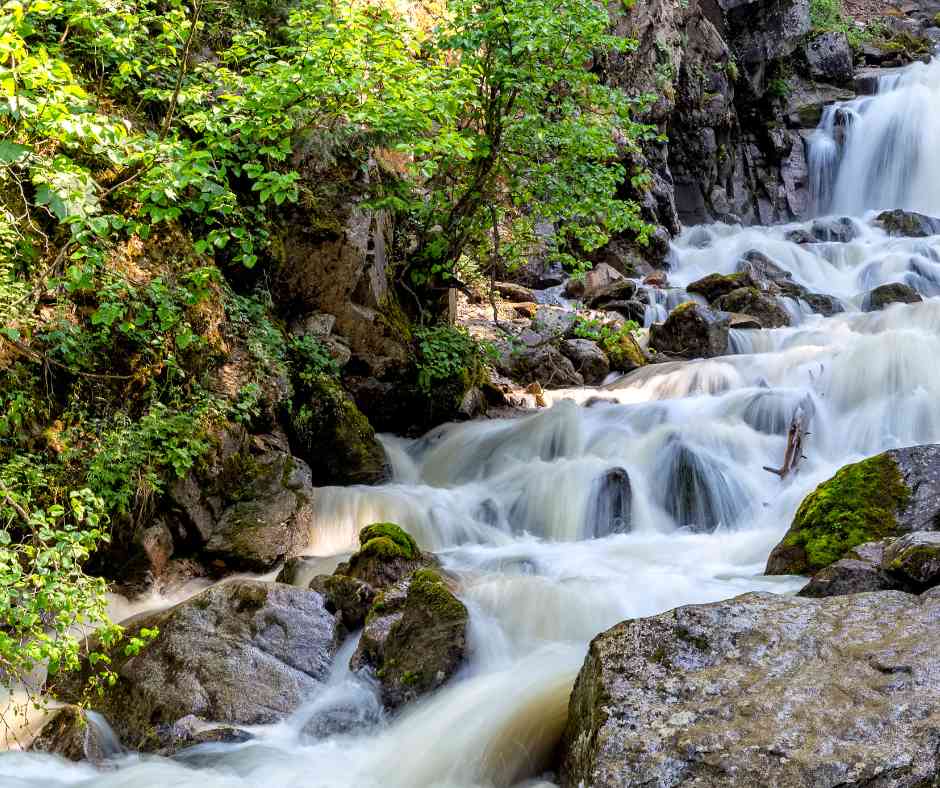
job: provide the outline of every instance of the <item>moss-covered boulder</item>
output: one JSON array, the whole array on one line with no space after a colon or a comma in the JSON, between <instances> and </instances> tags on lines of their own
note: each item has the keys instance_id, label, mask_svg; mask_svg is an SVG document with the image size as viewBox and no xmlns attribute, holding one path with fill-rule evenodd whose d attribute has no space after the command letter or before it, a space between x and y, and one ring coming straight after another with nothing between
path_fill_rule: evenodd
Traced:
<instances>
[{"instance_id":1,"label":"moss-covered boulder","mask_svg":"<svg viewBox=\"0 0 940 788\"><path fill-rule=\"evenodd\" d=\"M374 484L385 480L388 476L386 456L369 421L342 388L337 380L325 374L305 377L302 388L295 396L289 422L292 451L310 464L315 482L319 484Z\"/></svg>"},{"instance_id":2,"label":"moss-covered boulder","mask_svg":"<svg viewBox=\"0 0 940 788\"><path fill-rule=\"evenodd\" d=\"M875 220L875 224L881 227L888 235L903 237L927 237L940 233L940 219L914 212L897 209L882 212Z\"/></svg>"},{"instance_id":3,"label":"moss-covered boulder","mask_svg":"<svg viewBox=\"0 0 940 788\"><path fill-rule=\"evenodd\" d=\"M894 303L918 303L923 300L922 296L913 288L903 283L895 282L881 285L871 290L863 297L862 310L868 312L881 310Z\"/></svg>"},{"instance_id":4,"label":"moss-covered boulder","mask_svg":"<svg viewBox=\"0 0 940 788\"><path fill-rule=\"evenodd\" d=\"M861 544L901 535L908 532L937 530L940 525L940 445L926 445L893 450L844 467L803 500L785 537L772 551L767 564L767 574L812 574L839 560L850 550Z\"/></svg>"},{"instance_id":5,"label":"moss-covered boulder","mask_svg":"<svg viewBox=\"0 0 940 788\"><path fill-rule=\"evenodd\" d=\"M764 328L776 328L790 325L790 317L774 297L763 293L757 287L740 287L715 300L713 307L727 312L747 314L757 319Z\"/></svg>"},{"instance_id":6,"label":"moss-covered boulder","mask_svg":"<svg viewBox=\"0 0 940 788\"><path fill-rule=\"evenodd\" d=\"M753 287L756 282L749 271L744 270L731 274L712 273L689 284L686 288L688 292L702 295L709 303L741 287Z\"/></svg>"},{"instance_id":7,"label":"moss-covered boulder","mask_svg":"<svg viewBox=\"0 0 940 788\"><path fill-rule=\"evenodd\" d=\"M438 567L438 561L432 554L421 551L413 537L396 524L384 522L368 525L359 533L360 549L345 562L339 564L333 575L317 575L310 583L310 587L326 596L328 609L341 615L344 625L351 630L362 626L377 596L386 589L406 579L419 569Z\"/></svg>"},{"instance_id":8,"label":"moss-covered boulder","mask_svg":"<svg viewBox=\"0 0 940 788\"><path fill-rule=\"evenodd\" d=\"M272 723L287 715L320 689L327 678L343 630L318 593L279 584L245 580L221 583L170 609L146 615L126 623L128 637L138 636L143 628L160 630L156 639L136 655L129 656L120 651L112 655L112 666L118 680L102 697L94 696L90 705L107 719L124 746L154 752L175 742L174 724L188 715L235 726ZM73 703L81 701L83 689L94 668L86 664L80 673L54 687L57 698Z\"/></svg>"},{"instance_id":9,"label":"moss-covered boulder","mask_svg":"<svg viewBox=\"0 0 940 788\"><path fill-rule=\"evenodd\" d=\"M606 344L605 348L611 370L618 372L627 373L646 365L648 361L635 337L631 333L623 331L617 334L616 338Z\"/></svg>"},{"instance_id":10,"label":"moss-covered boulder","mask_svg":"<svg viewBox=\"0 0 940 788\"><path fill-rule=\"evenodd\" d=\"M466 607L454 594L438 571L422 568L380 594L369 611L362 637L350 665L355 669L370 667L380 682L383 703L389 708L395 708L439 687L456 672L465 654L469 614Z\"/></svg>"},{"instance_id":11,"label":"moss-covered boulder","mask_svg":"<svg viewBox=\"0 0 940 788\"><path fill-rule=\"evenodd\" d=\"M674 308L663 324L654 324L650 330L650 349L672 356L690 358L706 358L724 355L728 349L728 335L730 319L725 315L693 302L687 302Z\"/></svg>"}]
</instances>

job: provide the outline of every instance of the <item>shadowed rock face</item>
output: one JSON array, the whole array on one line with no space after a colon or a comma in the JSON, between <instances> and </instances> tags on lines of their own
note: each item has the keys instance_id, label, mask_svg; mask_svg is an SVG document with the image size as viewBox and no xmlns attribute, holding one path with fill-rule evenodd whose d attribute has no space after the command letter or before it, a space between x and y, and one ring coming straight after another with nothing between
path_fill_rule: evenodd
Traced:
<instances>
[{"instance_id":1,"label":"shadowed rock face","mask_svg":"<svg viewBox=\"0 0 940 788\"><path fill-rule=\"evenodd\" d=\"M652 325L650 335L650 347L658 352L690 358L704 358L724 355L728 348L728 334L730 319L699 304L688 302L675 308L662 325Z\"/></svg>"},{"instance_id":2,"label":"shadowed rock face","mask_svg":"<svg viewBox=\"0 0 940 788\"><path fill-rule=\"evenodd\" d=\"M754 593L714 604L684 607L650 618L626 621L595 637L573 690L563 748L562 785L607 788L618 786L780 786L814 788L861 786L916 786L932 784L940 768L936 743L940 730L940 595L882 592L815 600Z\"/></svg>"}]
</instances>

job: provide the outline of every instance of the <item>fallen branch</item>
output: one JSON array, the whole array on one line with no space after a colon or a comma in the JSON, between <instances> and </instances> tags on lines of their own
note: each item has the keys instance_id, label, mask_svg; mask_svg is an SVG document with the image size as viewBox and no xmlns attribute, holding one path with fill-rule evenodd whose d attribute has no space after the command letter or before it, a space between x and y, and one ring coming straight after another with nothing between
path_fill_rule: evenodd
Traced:
<instances>
[{"instance_id":1,"label":"fallen branch","mask_svg":"<svg viewBox=\"0 0 940 788\"><path fill-rule=\"evenodd\" d=\"M795 472L800 462L804 458L803 451L803 440L808 434L805 414L802 404L796 408L788 430L786 450L783 465L778 469L763 465L764 470L776 474L782 479Z\"/></svg>"}]
</instances>

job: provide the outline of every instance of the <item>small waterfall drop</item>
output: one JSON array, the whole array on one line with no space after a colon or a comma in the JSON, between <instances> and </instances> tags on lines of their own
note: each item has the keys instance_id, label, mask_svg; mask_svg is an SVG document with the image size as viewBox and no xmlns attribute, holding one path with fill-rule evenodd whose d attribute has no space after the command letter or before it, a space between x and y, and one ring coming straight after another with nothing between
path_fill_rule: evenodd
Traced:
<instances>
[{"instance_id":1,"label":"small waterfall drop","mask_svg":"<svg viewBox=\"0 0 940 788\"><path fill-rule=\"evenodd\" d=\"M867 211L898 208L933 215L940 214L940 100L940 57L927 64L918 63L878 78L876 94L834 104L825 109L820 123L810 140L809 158L811 189L817 215L833 214L860 215Z\"/></svg>"}]
</instances>

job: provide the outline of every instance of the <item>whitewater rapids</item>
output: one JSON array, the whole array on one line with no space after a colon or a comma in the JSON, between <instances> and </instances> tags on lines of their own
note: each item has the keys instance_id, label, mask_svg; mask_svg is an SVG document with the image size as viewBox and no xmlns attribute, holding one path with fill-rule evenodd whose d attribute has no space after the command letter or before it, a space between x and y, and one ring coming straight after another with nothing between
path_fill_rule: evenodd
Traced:
<instances>
[{"instance_id":1,"label":"whitewater rapids","mask_svg":"<svg viewBox=\"0 0 940 788\"><path fill-rule=\"evenodd\" d=\"M840 300L846 312L824 319L795 298L787 304L793 327L732 334L733 354L719 359L650 366L601 388L548 392L550 408L519 419L443 426L416 442L386 437L395 480L381 487L328 488L318 496L318 537L307 552L324 557L325 568L355 548L360 527L380 519L398 522L460 579L460 594L471 612L470 659L450 685L391 720L382 713L371 685L345 668L355 641L346 642L328 686L286 722L253 731L258 738L239 745L207 745L174 759L118 754L102 768L16 751L0 757L0 784L5 788L92 786L96 788L272 788L550 785L551 756L565 722L568 695L591 636L625 618L654 614L679 605L717 600L757 589L786 593L801 586L801 579L763 577L764 562L805 495L842 465L882 450L940 439L940 238L891 238L871 222L877 209L902 207L940 215L940 67L940 60L883 80L878 94L828 109L810 147L815 193L823 210L850 215L854 238L846 242L797 245L786 233L812 224L757 228L718 225L687 229L672 247L671 291L653 297L651 317L662 317L690 281L716 271L730 274L747 251L760 250L793 274L794 281ZM812 416L805 460L796 476L784 482L762 468L782 463L789 420L797 405ZM867 289L898 280L918 289L926 301L864 314L860 309ZM597 507L599 484L611 470L628 473L632 500L610 534L610 512ZM303 732L310 717L325 707L351 709L361 724L353 733L317 739Z\"/></svg>"}]
</instances>

